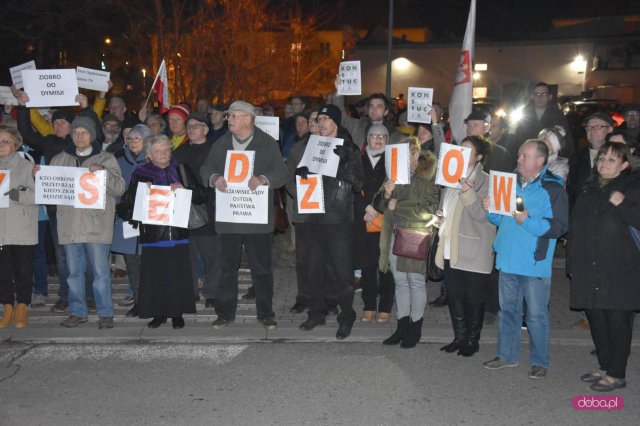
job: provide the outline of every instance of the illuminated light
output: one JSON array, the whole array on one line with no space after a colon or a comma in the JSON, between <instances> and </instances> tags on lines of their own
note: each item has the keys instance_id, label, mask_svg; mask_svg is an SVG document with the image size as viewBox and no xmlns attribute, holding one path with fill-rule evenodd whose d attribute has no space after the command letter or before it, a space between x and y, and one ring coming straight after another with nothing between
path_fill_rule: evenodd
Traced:
<instances>
[{"instance_id":1,"label":"illuminated light","mask_svg":"<svg viewBox=\"0 0 640 426\"><path fill-rule=\"evenodd\" d=\"M495 112L495 116L503 118L507 116L507 114L505 110L501 108Z\"/></svg>"},{"instance_id":2,"label":"illuminated light","mask_svg":"<svg viewBox=\"0 0 640 426\"><path fill-rule=\"evenodd\" d=\"M476 71L487 71L488 69L488 67L486 63L478 63L480 64L475 64L474 69Z\"/></svg>"},{"instance_id":3,"label":"illuminated light","mask_svg":"<svg viewBox=\"0 0 640 426\"><path fill-rule=\"evenodd\" d=\"M401 57L394 60L393 60L392 64L395 69L399 71L405 71L410 67L412 63L407 59L403 57Z\"/></svg>"},{"instance_id":4,"label":"illuminated light","mask_svg":"<svg viewBox=\"0 0 640 426\"><path fill-rule=\"evenodd\" d=\"M176 52L178 53L176 54L180 59L182 57L180 52Z\"/></svg>"},{"instance_id":5,"label":"illuminated light","mask_svg":"<svg viewBox=\"0 0 640 426\"><path fill-rule=\"evenodd\" d=\"M511 112L510 116L510 120L512 124L516 124L522 119L524 115L523 112L524 106L520 106Z\"/></svg>"},{"instance_id":6,"label":"illuminated light","mask_svg":"<svg viewBox=\"0 0 640 426\"><path fill-rule=\"evenodd\" d=\"M480 79L481 78L481 74L478 72L474 72L473 75L473 80L477 80L476 81Z\"/></svg>"},{"instance_id":7,"label":"illuminated light","mask_svg":"<svg viewBox=\"0 0 640 426\"><path fill-rule=\"evenodd\" d=\"M110 45L112 41L108 36L106 39L105 37L104 43L109 45L109 43Z\"/></svg>"},{"instance_id":8,"label":"illuminated light","mask_svg":"<svg viewBox=\"0 0 640 426\"><path fill-rule=\"evenodd\" d=\"M141 71L142 71L143 78L146 78L146 69L144 68L143 67Z\"/></svg>"},{"instance_id":9,"label":"illuminated light","mask_svg":"<svg viewBox=\"0 0 640 426\"><path fill-rule=\"evenodd\" d=\"M476 98L486 98L488 95L488 88L486 87L473 87L473 97Z\"/></svg>"},{"instance_id":10,"label":"illuminated light","mask_svg":"<svg viewBox=\"0 0 640 426\"><path fill-rule=\"evenodd\" d=\"M125 61L125 65L129 65L129 62L127 61Z\"/></svg>"},{"instance_id":11,"label":"illuminated light","mask_svg":"<svg viewBox=\"0 0 640 426\"><path fill-rule=\"evenodd\" d=\"M576 72L580 74L585 73L587 65L587 62L584 57L580 54L577 54L573 60L570 64L571 69Z\"/></svg>"}]
</instances>

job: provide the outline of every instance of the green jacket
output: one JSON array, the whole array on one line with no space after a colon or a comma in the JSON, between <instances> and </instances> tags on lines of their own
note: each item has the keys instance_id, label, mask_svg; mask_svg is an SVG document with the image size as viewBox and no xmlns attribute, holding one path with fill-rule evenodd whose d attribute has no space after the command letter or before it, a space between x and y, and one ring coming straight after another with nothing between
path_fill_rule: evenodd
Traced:
<instances>
[{"instance_id":1,"label":"green jacket","mask_svg":"<svg viewBox=\"0 0 640 426\"><path fill-rule=\"evenodd\" d=\"M420 157L418 166L411 177L411 183L407 185L397 185L391 197L398 200L394 211L388 209L389 200L384 199L384 188L382 188L374 198L374 208L384 213L383 224L380 237L380 247L379 270L386 273L389 268L389 255L392 249L391 244L391 237L396 227L406 228L430 232L432 227L428 225L436 211L439 203L439 189L435 184L434 178L436 169L437 159L432 153L423 150ZM398 257L397 264L398 271L404 272L426 274L426 261Z\"/></svg>"}]
</instances>

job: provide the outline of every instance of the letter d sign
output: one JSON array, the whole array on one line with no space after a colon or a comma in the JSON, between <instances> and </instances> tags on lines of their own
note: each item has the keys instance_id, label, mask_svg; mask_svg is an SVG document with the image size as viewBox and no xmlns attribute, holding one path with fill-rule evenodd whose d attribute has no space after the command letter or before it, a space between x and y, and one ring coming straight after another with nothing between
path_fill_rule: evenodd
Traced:
<instances>
[{"instance_id":1,"label":"letter d sign","mask_svg":"<svg viewBox=\"0 0 640 426\"><path fill-rule=\"evenodd\" d=\"M253 174L253 163L255 152L253 151L228 151L227 154L225 169L225 175L224 177L228 184L234 186L247 186L250 179Z\"/></svg>"}]
</instances>

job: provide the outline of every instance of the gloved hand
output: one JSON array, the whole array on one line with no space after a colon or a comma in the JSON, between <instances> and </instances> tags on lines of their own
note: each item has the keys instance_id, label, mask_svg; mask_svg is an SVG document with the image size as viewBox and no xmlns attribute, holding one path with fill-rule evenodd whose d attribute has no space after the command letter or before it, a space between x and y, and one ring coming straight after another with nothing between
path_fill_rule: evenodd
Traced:
<instances>
[{"instance_id":1,"label":"gloved hand","mask_svg":"<svg viewBox=\"0 0 640 426\"><path fill-rule=\"evenodd\" d=\"M309 170L308 167L304 166L302 167L300 167L295 170L295 175L301 176L304 180L308 179Z\"/></svg>"},{"instance_id":2,"label":"gloved hand","mask_svg":"<svg viewBox=\"0 0 640 426\"><path fill-rule=\"evenodd\" d=\"M18 188L12 188L8 193L10 199L16 202L18 202L19 201L19 197L20 191Z\"/></svg>"},{"instance_id":3,"label":"gloved hand","mask_svg":"<svg viewBox=\"0 0 640 426\"><path fill-rule=\"evenodd\" d=\"M348 151L345 149L343 145L339 145L332 151L342 160L348 157Z\"/></svg>"}]
</instances>

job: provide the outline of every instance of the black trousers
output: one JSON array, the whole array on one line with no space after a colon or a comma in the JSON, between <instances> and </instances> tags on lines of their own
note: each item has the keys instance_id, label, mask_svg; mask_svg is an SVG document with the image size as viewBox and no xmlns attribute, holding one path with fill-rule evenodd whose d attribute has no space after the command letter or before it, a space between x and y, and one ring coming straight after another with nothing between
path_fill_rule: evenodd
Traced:
<instances>
[{"instance_id":1,"label":"black trousers","mask_svg":"<svg viewBox=\"0 0 640 426\"><path fill-rule=\"evenodd\" d=\"M364 311L374 311L390 313L394 302L395 283L391 272L383 273L378 270L378 265L376 264L361 268L362 272L361 280L362 288L362 299L364 303Z\"/></svg>"},{"instance_id":2,"label":"black trousers","mask_svg":"<svg viewBox=\"0 0 640 426\"><path fill-rule=\"evenodd\" d=\"M352 250L353 242L353 223L343 224L308 224L309 233L303 233L304 237L299 243L309 247L312 253L308 261L308 287L310 298L309 318L317 319L324 318L327 313L327 297L329 282L333 281L336 287L337 302L340 307L340 312L337 318L339 324L353 325L356 316L353 306L354 293L353 282ZM329 277L328 268L332 268L335 273L334 277Z\"/></svg>"},{"instance_id":3,"label":"black trousers","mask_svg":"<svg viewBox=\"0 0 640 426\"><path fill-rule=\"evenodd\" d=\"M586 309L585 311L589 322L592 338L596 348L596 353L601 370L606 371L607 375L616 378L621 379L625 378L627 361L630 351L632 336L632 328L631 317L634 311L628 310L594 309Z\"/></svg>"},{"instance_id":4,"label":"black trousers","mask_svg":"<svg viewBox=\"0 0 640 426\"><path fill-rule=\"evenodd\" d=\"M238 300L238 271L240 264L243 243L248 255L256 297L257 319L275 318L272 308L273 288L274 282L272 264L272 233L262 234L219 234L218 258L220 267L220 279L216 293L217 299L215 309L217 315L227 320L235 320Z\"/></svg>"},{"instance_id":5,"label":"black trousers","mask_svg":"<svg viewBox=\"0 0 640 426\"><path fill-rule=\"evenodd\" d=\"M35 245L4 245L0 247L0 304L14 304L15 302L25 304L30 304L31 300L33 285L33 261L35 254Z\"/></svg>"},{"instance_id":6,"label":"black trousers","mask_svg":"<svg viewBox=\"0 0 640 426\"><path fill-rule=\"evenodd\" d=\"M448 297L466 303L473 305L477 305L484 304L487 298L489 285L491 278L491 274L485 274L467 271L451 268L449 260L445 260L445 266L444 273Z\"/></svg>"},{"instance_id":7,"label":"black trousers","mask_svg":"<svg viewBox=\"0 0 640 426\"><path fill-rule=\"evenodd\" d=\"M297 293L296 298L296 302L308 306L310 302L309 283L309 263L312 256L312 244L309 244L310 238L309 236L312 231L313 224L305 223L296 223L295 226L296 263Z\"/></svg>"}]
</instances>

